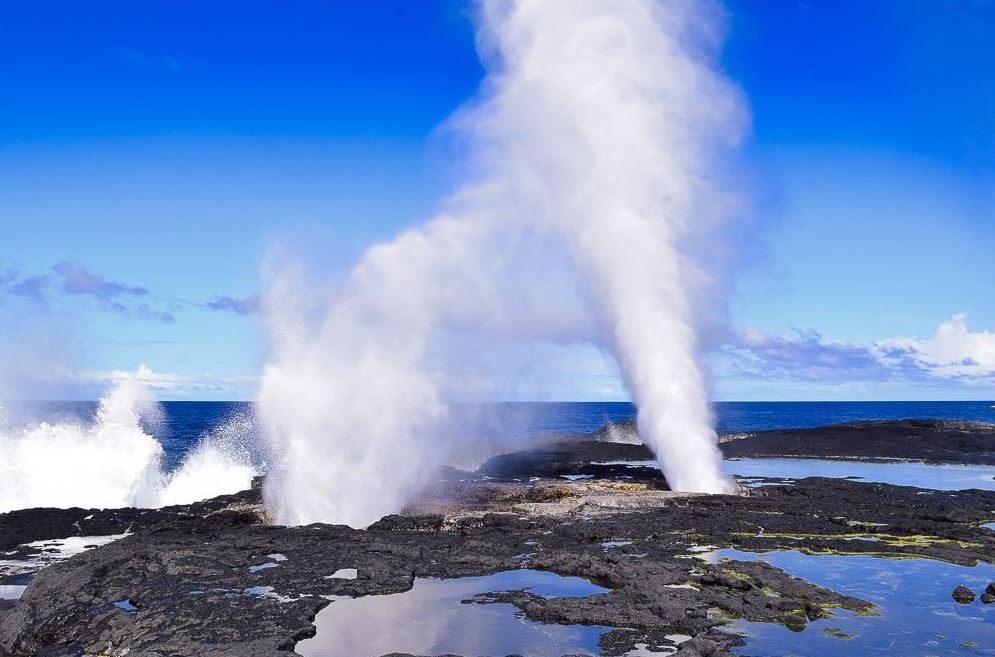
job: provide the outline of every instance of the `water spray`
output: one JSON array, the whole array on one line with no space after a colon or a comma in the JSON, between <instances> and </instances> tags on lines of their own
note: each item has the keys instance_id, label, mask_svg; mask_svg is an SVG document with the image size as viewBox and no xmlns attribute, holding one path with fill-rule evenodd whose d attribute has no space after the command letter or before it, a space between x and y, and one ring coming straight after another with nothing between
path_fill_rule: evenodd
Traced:
<instances>
[{"instance_id":1,"label":"water spray","mask_svg":"<svg viewBox=\"0 0 995 657\"><path fill-rule=\"evenodd\" d=\"M616 360L638 410L638 435L654 452L673 489L713 493L727 491L698 355L696 323L702 297L711 294L708 260L695 246L720 225L727 207L712 174L719 156L736 142L745 121L738 93L713 65L720 17L711 3L575 0L536 2L495 0L478 5L478 45L488 71L480 95L452 119L471 144L475 177L452 196L448 212L390 242L371 247L317 322L302 322L294 308L295 286L278 270L264 306L274 337L273 352L263 375L258 404L272 465L263 494L276 519L293 525L321 520L363 526L400 509L445 457L447 412L437 377L428 360L452 326L477 327L482 334L506 324L491 319L516 315L500 285L522 252L542 254L535 244L553 244L567 256L595 325L591 334ZM517 329L516 339L546 337L542 323L533 322Z\"/></svg>"}]
</instances>

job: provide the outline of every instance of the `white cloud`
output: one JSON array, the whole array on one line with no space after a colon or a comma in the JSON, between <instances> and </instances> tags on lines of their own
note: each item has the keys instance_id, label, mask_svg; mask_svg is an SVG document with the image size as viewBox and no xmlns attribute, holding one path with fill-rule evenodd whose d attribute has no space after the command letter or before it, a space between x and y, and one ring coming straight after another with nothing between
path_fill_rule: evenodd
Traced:
<instances>
[{"instance_id":1,"label":"white cloud","mask_svg":"<svg viewBox=\"0 0 995 657\"><path fill-rule=\"evenodd\" d=\"M753 327L735 329L709 360L718 397L725 399L849 399L995 397L987 391L995 386L995 330L971 329L963 313L941 323L930 337L897 337L862 343L832 339L810 329L774 335ZM585 342L561 343L549 341L488 343L486 350L479 342L452 340L445 351L437 354L433 374L448 399L458 400L627 400L617 365L600 348ZM53 363L44 368L32 359L33 384L21 391L20 397L97 399L116 382L134 376L151 387L159 399L249 400L256 396L258 376L163 372L142 364L136 369L86 370Z\"/></svg>"},{"instance_id":2,"label":"white cloud","mask_svg":"<svg viewBox=\"0 0 995 657\"><path fill-rule=\"evenodd\" d=\"M967 327L965 314L958 314L946 322L942 323L931 338L924 340L913 338L899 338L881 341L878 345L885 362L889 362L891 354L898 354L911 359L923 369L938 377L962 379L982 378L987 379L995 375L995 333L987 330L973 332Z\"/></svg>"},{"instance_id":3,"label":"white cloud","mask_svg":"<svg viewBox=\"0 0 995 657\"><path fill-rule=\"evenodd\" d=\"M812 330L799 330L777 335L753 327L737 328L711 358L713 378L723 398L793 398L816 397L840 399L929 398L984 395L988 386L995 386L995 331L969 329L966 315L959 314L940 324L930 337L895 337L865 343L832 339ZM445 352L436 354L434 375L448 398L456 400L627 400L618 367L602 350L588 343L515 342L491 344L486 350L478 342L453 340ZM68 371L62 374L98 394L117 381L135 375L164 399L253 399L259 382L256 376L226 376L158 372L143 364L136 370Z\"/></svg>"},{"instance_id":4,"label":"white cloud","mask_svg":"<svg viewBox=\"0 0 995 657\"><path fill-rule=\"evenodd\" d=\"M160 399L208 399L231 400L252 399L259 381L257 376L222 376L207 374L185 374L154 371L145 364L141 364L136 371L119 369L111 370L83 370L66 374L88 389L100 392L116 382L134 378L150 387Z\"/></svg>"},{"instance_id":5,"label":"white cloud","mask_svg":"<svg viewBox=\"0 0 995 657\"><path fill-rule=\"evenodd\" d=\"M889 338L865 343L841 341L825 337L817 332L797 330L788 334L772 335L755 328L738 329L715 356L713 370L718 380L803 382L851 389L856 385L871 394L877 389L947 388L980 387L995 384L995 333L989 330L971 331L967 326L966 315L959 314L939 325L935 333L928 338L906 337Z\"/></svg>"}]
</instances>

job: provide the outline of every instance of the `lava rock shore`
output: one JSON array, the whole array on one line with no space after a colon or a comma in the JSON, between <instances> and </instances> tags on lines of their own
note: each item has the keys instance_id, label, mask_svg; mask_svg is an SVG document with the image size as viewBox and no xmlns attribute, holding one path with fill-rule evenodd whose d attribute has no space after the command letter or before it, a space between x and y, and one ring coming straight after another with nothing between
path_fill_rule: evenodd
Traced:
<instances>
[{"instance_id":1,"label":"lava rock shore","mask_svg":"<svg viewBox=\"0 0 995 657\"><path fill-rule=\"evenodd\" d=\"M895 420L850 422L805 429L788 429L743 433L728 433L720 435L720 448L725 458L800 458L921 461L926 463L995 465L995 424L966 421L930 419ZM636 441L634 423L629 421L609 425L587 436L590 441L607 442L622 440ZM644 446L635 444L626 452L629 459L653 459L652 453Z\"/></svg>"},{"instance_id":2,"label":"lava rock shore","mask_svg":"<svg viewBox=\"0 0 995 657\"><path fill-rule=\"evenodd\" d=\"M335 597L404 592L419 577L452 578L528 568L587 578L610 591L583 598L542 598L525 591L494 591L467 602L512 604L528 619L549 623L588 624L618 628L601 637L601 654L622 655L639 644L683 657L724 656L743 639L724 627L729 618L777 623L797 630L838 608L873 613L872 604L808 583L762 561L701 560L701 551L729 547L756 552L783 549L820 553L934 558L965 565L995 561L995 531L979 526L995 516L995 492L975 490L948 492L837 479L807 478L786 486L767 486L733 495L689 496L669 493L661 481L618 480L631 472L605 472L573 483L562 480L559 467L536 468L534 458L518 455L500 460L504 481L493 482L494 463L471 477L446 476L438 485L447 492L443 513L428 513L432 500L361 530L338 525L278 526L268 522L258 488L194 504L153 510L27 510L0 515L0 534L7 559L31 559L23 543L69 535L130 534L123 538L38 571L19 600L0 603L0 657L91 655L276 657L290 653L298 642L314 634L313 617ZM586 465L631 459L634 445L603 443L577 447L583 458L562 454L545 461ZM332 572L355 568L356 579L329 579ZM668 637L679 634L694 637L676 647Z\"/></svg>"}]
</instances>

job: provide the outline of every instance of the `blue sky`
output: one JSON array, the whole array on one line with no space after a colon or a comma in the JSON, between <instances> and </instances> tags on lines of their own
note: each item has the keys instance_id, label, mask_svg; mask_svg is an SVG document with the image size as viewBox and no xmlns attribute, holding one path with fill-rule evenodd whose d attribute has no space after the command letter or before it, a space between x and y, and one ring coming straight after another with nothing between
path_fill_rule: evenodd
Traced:
<instances>
[{"instance_id":1,"label":"blue sky","mask_svg":"<svg viewBox=\"0 0 995 657\"><path fill-rule=\"evenodd\" d=\"M345 266L363 247L429 217L457 176L450 142L438 125L476 90L482 76L466 2L52 2L5 2L0 17L0 334L22 362L8 369L31 369L27 355L49 358L65 385L32 394L88 396L109 378L143 364L164 398L250 398L264 352L258 318L250 311L268 246L289 239L321 244L330 266ZM995 4L977 1L729 1L724 68L743 90L752 110L753 130L744 152L758 240L732 294L729 340L710 359L717 399L837 399L992 398L995 364L995 311L989 290L995 270ZM615 398L623 395L611 364L589 347L536 356L533 385L515 387L507 396L568 399Z\"/></svg>"}]
</instances>

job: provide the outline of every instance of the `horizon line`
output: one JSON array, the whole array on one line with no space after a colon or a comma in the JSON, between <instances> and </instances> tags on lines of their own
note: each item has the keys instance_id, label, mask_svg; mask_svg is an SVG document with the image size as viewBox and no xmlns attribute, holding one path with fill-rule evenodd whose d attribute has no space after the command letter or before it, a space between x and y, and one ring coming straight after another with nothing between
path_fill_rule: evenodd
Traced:
<instances>
[{"instance_id":1,"label":"horizon line","mask_svg":"<svg viewBox=\"0 0 995 657\"><path fill-rule=\"evenodd\" d=\"M710 404L817 403L989 403L995 404L995 399L781 399L749 400L721 399L723 400L710 400ZM483 400L479 401L461 400L447 401L446 404L635 404L630 400ZM23 404L48 403L99 403L100 399L83 399L14 399L0 400L0 404L6 403ZM255 400L247 399L159 399L158 403L255 403Z\"/></svg>"}]
</instances>

